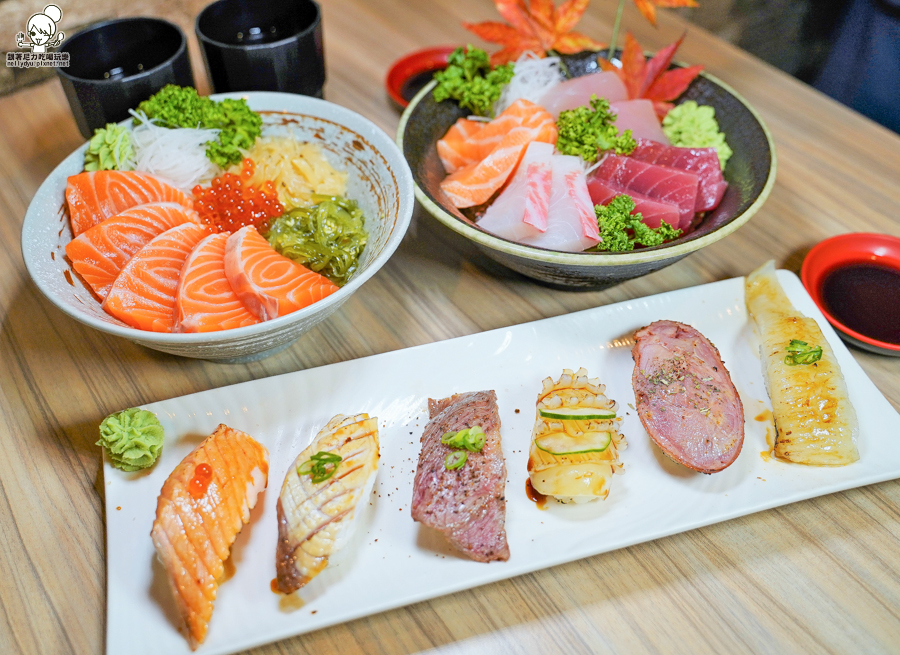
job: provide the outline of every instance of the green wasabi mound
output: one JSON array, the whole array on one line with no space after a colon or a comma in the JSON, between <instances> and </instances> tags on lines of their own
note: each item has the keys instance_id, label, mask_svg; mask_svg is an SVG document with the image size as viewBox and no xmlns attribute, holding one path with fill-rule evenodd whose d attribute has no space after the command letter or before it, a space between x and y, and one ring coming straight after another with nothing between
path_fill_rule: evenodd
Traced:
<instances>
[{"instance_id":1,"label":"green wasabi mound","mask_svg":"<svg viewBox=\"0 0 900 655\"><path fill-rule=\"evenodd\" d=\"M662 124L663 130L673 146L684 147L715 147L723 170L733 152L726 142L724 134L720 131L713 106L699 105L692 99L672 108L663 120Z\"/></svg>"},{"instance_id":2,"label":"green wasabi mound","mask_svg":"<svg viewBox=\"0 0 900 655\"><path fill-rule=\"evenodd\" d=\"M100 425L100 439L96 444L104 448L112 464L123 471L132 472L148 468L156 462L162 448L164 437L163 427L153 413L137 408L132 408L109 415Z\"/></svg>"},{"instance_id":3,"label":"green wasabi mound","mask_svg":"<svg viewBox=\"0 0 900 655\"><path fill-rule=\"evenodd\" d=\"M105 127L96 129L85 152L84 171L112 170L132 170L134 166L134 153L129 130L114 123L108 123Z\"/></svg>"}]
</instances>

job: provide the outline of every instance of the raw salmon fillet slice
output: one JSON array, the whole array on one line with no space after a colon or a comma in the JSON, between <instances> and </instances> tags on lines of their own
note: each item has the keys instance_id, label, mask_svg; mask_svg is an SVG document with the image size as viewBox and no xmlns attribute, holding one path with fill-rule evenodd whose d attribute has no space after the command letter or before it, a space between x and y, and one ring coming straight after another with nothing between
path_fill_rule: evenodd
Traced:
<instances>
[{"instance_id":1,"label":"raw salmon fillet slice","mask_svg":"<svg viewBox=\"0 0 900 655\"><path fill-rule=\"evenodd\" d=\"M193 200L179 190L159 178L149 174L130 171L104 170L106 171L84 172L67 178L66 198L68 206L73 237L77 236L91 227L134 206L154 202L174 202L193 209Z\"/></svg>"},{"instance_id":2,"label":"raw salmon fillet slice","mask_svg":"<svg viewBox=\"0 0 900 655\"><path fill-rule=\"evenodd\" d=\"M450 174L463 167L479 161L475 155L474 149L469 146L468 140L484 128L485 123L470 120L466 118L460 118L436 144L437 151L446 172Z\"/></svg>"},{"instance_id":3,"label":"raw salmon fillet slice","mask_svg":"<svg viewBox=\"0 0 900 655\"><path fill-rule=\"evenodd\" d=\"M174 326L176 295L182 268L188 256L200 240L209 233L208 228L192 223L185 223L168 230L157 236L133 256L116 278L102 306L110 314L129 325L139 329L158 332L171 332Z\"/></svg>"},{"instance_id":4,"label":"raw salmon fillet slice","mask_svg":"<svg viewBox=\"0 0 900 655\"><path fill-rule=\"evenodd\" d=\"M339 289L325 277L277 253L263 237L251 226L247 226L230 235L226 244L225 272L233 290L248 309L263 321L280 317L305 307L335 292Z\"/></svg>"},{"instance_id":5,"label":"raw salmon fillet slice","mask_svg":"<svg viewBox=\"0 0 900 655\"><path fill-rule=\"evenodd\" d=\"M244 524L248 522L259 493L266 488L268 475L268 450L244 432L221 425L178 465L165 482L159 495L156 515L151 534L158 556L166 571L174 598L188 631L188 641L195 650L205 639L225 561L230 555L231 546ZM197 484L208 479L208 487Z\"/></svg>"},{"instance_id":6,"label":"raw salmon fillet slice","mask_svg":"<svg viewBox=\"0 0 900 655\"><path fill-rule=\"evenodd\" d=\"M130 259L152 239L168 229L187 222L201 223L197 212L176 203L162 202L135 206L88 229L66 245L65 252L75 270L101 298L106 298L115 279Z\"/></svg>"},{"instance_id":7,"label":"raw salmon fillet slice","mask_svg":"<svg viewBox=\"0 0 900 655\"><path fill-rule=\"evenodd\" d=\"M512 125L485 157L476 163L464 167L451 174L441 183L441 187L454 206L462 208L483 204L507 181L517 166L529 143L537 141L555 144L557 137L556 125L552 116L542 108L526 100L519 100L507 112L517 109L526 113L520 124ZM490 123L473 138L481 139L483 134L491 127Z\"/></svg>"},{"instance_id":8,"label":"raw salmon fillet slice","mask_svg":"<svg viewBox=\"0 0 900 655\"><path fill-rule=\"evenodd\" d=\"M246 308L233 290L226 276L224 261L227 241L230 236L226 233L218 233L203 238L189 255L182 270L176 297L176 317L173 332L208 332L242 327L259 323L259 319Z\"/></svg>"}]
</instances>

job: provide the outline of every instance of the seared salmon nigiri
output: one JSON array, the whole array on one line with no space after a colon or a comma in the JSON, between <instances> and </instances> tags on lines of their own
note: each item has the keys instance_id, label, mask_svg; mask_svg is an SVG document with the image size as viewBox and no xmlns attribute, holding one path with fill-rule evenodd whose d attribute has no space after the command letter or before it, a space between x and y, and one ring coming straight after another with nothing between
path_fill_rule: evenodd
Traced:
<instances>
[{"instance_id":1,"label":"seared salmon nigiri","mask_svg":"<svg viewBox=\"0 0 900 655\"><path fill-rule=\"evenodd\" d=\"M187 627L189 643L194 650L204 641L225 562L230 555L231 546L256 503L258 494L266 488L268 473L268 450L244 432L220 424L215 432L205 440L176 467L162 487L151 535L159 557L168 575L168 579L180 613Z\"/></svg>"},{"instance_id":2,"label":"seared salmon nigiri","mask_svg":"<svg viewBox=\"0 0 900 655\"><path fill-rule=\"evenodd\" d=\"M379 459L377 418L361 414L351 417L337 415L322 429L314 440L296 459L287 472L277 504L278 540L276 555L277 586L282 593L291 593L305 585L328 565L329 558L349 540L357 513L357 505L369 496L374 485Z\"/></svg>"}]
</instances>

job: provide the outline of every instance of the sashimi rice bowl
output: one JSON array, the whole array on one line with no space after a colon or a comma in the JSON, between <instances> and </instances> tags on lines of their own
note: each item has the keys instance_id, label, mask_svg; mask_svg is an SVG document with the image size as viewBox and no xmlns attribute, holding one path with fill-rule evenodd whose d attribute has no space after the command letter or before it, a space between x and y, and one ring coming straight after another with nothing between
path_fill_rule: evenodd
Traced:
<instances>
[{"instance_id":1,"label":"sashimi rice bowl","mask_svg":"<svg viewBox=\"0 0 900 655\"><path fill-rule=\"evenodd\" d=\"M29 207L23 224L22 243L26 267L41 291L66 314L95 328L171 354L225 361L246 361L276 353L333 312L391 257L409 225L413 202L411 174L393 141L370 121L347 109L322 100L297 95L261 92L202 97L193 88L169 86L132 110L133 119L96 130L92 139L65 159L42 184Z\"/></svg>"},{"instance_id":2,"label":"sashimi rice bowl","mask_svg":"<svg viewBox=\"0 0 900 655\"><path fill-rule=\"evenodd\" d=\"M755 111L734 91L696 66L684 67L671 63L681 39L648 59L630 34L621 58L631 66L606 60L607 52L583 52L573 55L539 56L529 51L501 66L473 46L457 49L448 68L414 98L402 117L396 138L412 170L417 199L439 221L472 241L491 258L527 276L558 286L594 288L604 287L660 269L734 232L756 212L768 195L775 179L775 152L771 136Z\"/></svg>"}]
</instances>

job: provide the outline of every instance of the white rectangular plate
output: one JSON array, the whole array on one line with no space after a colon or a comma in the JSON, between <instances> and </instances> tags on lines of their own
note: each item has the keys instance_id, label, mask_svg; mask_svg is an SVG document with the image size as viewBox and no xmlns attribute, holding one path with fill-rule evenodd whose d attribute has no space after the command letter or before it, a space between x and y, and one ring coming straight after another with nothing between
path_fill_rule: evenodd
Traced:
<instances>
[{"instance_id":1,"label":"white rectangular plate","mask_svg":"<svg viewBox=\"0 0 900 655\"><path fill-rule=\"evenodd\" d=\"M757 343L745 309L742 279L728 280L469 336L190 395L148 405L165 426L166 440L160 460L147 474L128 474L104 465L108 546L108 655L190 654L162 569L149 536L160 490L169 473L220 422L249 433L270 449L270 483L232 550L236 573L220 587L207 639L197 652L211 655L229 653L389 609L808 498L900 477L900 417L859 367L792 273L781 271L777 275L797 308L818 322L837 355L860 421L859 462L840 468L813 468L766 459L766 424L754 418L771 406L765 391ZM457 555L439 535L411 520L409 504L428 398L481 389L496 389L502 425L501 433L507 465L507 527L511 556L508 562L477 563ZM730 468L713 475L698 474L671 462L652 444L633 411L631 336L636 329L663 318L693 325L718 347L745 406L746 432L742 453ZM382 459L376 487L355 537L322 574L297 593L306 605L292 612L280 609L280 597L271 591L277 531L275 504L288 466L332 415L362 413L379 417ZM621 455L626 474L615 477L608 500L580 506L553 505L543 512L525 497L526 465L536 399L543 378L583 366L607 385L607 396L618 401L629 446Z\"/></svg>"}]
</instances>

